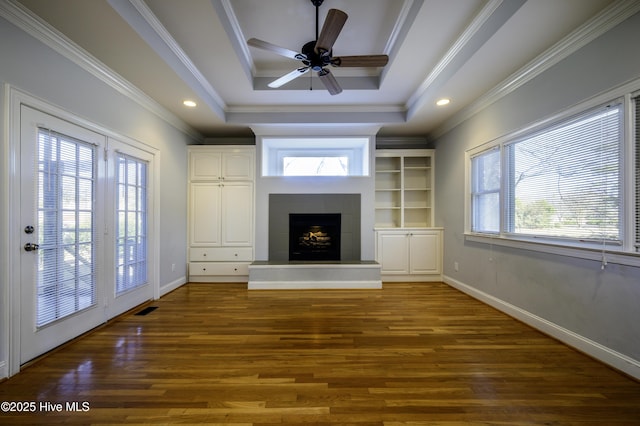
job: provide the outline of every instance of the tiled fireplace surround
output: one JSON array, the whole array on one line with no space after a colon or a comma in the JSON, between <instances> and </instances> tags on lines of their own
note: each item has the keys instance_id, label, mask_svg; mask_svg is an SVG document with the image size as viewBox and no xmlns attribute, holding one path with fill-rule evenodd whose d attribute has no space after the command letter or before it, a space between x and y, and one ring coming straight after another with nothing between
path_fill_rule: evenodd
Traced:
<instances>
[{"instance_id":1,"label":"tiled fireplace surround","mask_svg":"<svg viewBox=\"0 0 640 426\"><path fill-rule=\"evenodd\" d=\"M269 261L282 262L288 261L289 249L289 213L341 213L341 232L340 239L341 243L340 252L342 261L359 261L361 257L360 247L361 233L360 215L361 209L360 194L269 194Z\"/></svg>"},{"instance_id":2,"label":"tiled fireplace surround","mask_svg":"<svg viewBox=\"0 0 640 426\"><path fill-rule=\"evenodd\" d=\"M269 195L268 222L268 261L255 261L249 268L249 289L286 289L335 288L345 289L354 288L381 288L380 265L373 261L361 261L361 194L283 194L273 193ZM289 262L289 213L341 213L341 257L340 261Z\"/></svg>"}]
</instances>

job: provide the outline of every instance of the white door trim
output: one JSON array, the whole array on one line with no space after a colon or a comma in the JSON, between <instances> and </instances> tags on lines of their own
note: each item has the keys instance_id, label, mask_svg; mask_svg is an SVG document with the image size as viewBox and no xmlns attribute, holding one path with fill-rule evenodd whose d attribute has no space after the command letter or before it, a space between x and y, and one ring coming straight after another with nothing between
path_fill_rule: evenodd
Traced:
<instances>
[{"instance_id":1,"label":"white door trim","mask_svg":"<svg viewBox=\"0 0 640 426\"><path fill-rule=\"evenodd\" d=\"M158 169L160 162L160 151L151 146L119 134L76 115L5 83L4 90L5 142L0 147L6 155L2 179L5 183L0 190L0 197L9 207L6 211L6 219L0 226L4 227L6 237L2 243L2 252L6 254L6 264L0 264L4 272L0 274L0 282L5 281L0 287L2 315L2 324L0 328L0 378L15 375L20 371L20 286L11 283L21 283L19 242L20 236L20 108L23 104L46 113L72 122L77 125L129 144L152 153L154 157L153 184L153 214L156 219L151 232L158 237L160 229L159 211L160 179ZM159 238L154 238L149 249L150 267L150 278L152 282L154 299L160 298L159 275L160 255Z\"/></svg>"}]
</instances>

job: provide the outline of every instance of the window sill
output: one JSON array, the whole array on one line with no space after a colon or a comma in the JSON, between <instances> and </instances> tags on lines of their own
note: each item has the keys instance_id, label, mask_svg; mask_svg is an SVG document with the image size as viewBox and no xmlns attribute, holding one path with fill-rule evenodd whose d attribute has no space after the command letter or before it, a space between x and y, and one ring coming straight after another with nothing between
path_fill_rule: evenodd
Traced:
<instances>
[{"instance_id":1,"label":"window sill","mask_svg":"<svg viewBox=\"0 0 640 426\"><path fill-rule=\"evenodd\" d=\"M618 246L606 246L603 252L603 247L578 247L565 244L553 244L548 242L509 238L496 235L494 236L485 234L465 233L465 241L469 241L474 242L545 253L553 255L557 255L590 260L601 262L606 261L607 264L616 264L636 267L640 267L640 253L622 252Z\"/></svg>"}]
</instances>

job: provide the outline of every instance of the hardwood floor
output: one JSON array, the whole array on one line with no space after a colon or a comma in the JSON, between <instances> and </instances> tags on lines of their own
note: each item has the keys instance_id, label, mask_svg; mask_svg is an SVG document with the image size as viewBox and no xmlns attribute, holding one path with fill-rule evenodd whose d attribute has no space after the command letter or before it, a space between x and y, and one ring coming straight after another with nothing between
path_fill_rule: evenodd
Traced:
<instances>
[{"instance_id":1,"label":"hardwood floor","mask_svg":"<svg viewBox=\"0 0 640 426\"><path fill-rule=\"evenodd\" d=\"M128 315L47 356L0 385L0 401L25 401L62 403L63 412L44 412L39 404L35 413L0 413L0 424L74 423L78 424L171 423L257 425L335 424L340 425L465 425L469 424L640 425L640 384L471 298L441 283L388 283L382 290L296 291L246 291L246 284L188 284L152 304L159 308L145 316ZM75 402L81 411L68 411L65 404Z\"/></svg>"}]
</instances>

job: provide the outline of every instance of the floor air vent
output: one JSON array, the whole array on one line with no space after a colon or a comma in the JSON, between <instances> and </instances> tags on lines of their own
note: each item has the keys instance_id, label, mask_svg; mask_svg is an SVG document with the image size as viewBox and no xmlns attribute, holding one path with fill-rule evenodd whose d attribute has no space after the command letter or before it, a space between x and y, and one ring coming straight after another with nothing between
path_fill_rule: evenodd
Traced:
<instances>
[{"instance_id":1,"label":"floor air vent","mask_svg":"<svg viewBox=\"0 0 640 426\"><path fill-rule=\"evenodd\" d=\"M158 308L154 306L149 306L151 307L147 307L136 313L135 315L139 316L143 316L148 314L152 312Z\"/></svg>"}]
</instances>

